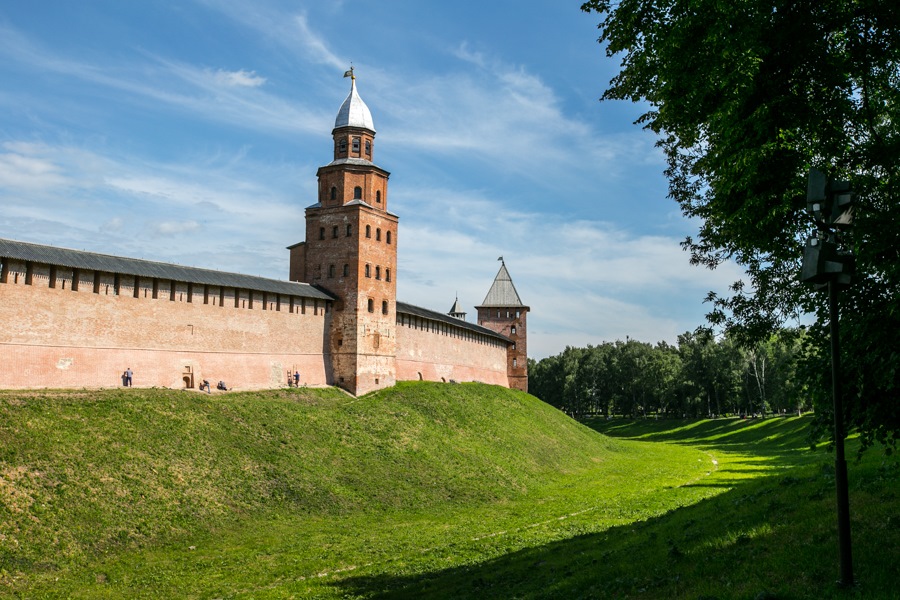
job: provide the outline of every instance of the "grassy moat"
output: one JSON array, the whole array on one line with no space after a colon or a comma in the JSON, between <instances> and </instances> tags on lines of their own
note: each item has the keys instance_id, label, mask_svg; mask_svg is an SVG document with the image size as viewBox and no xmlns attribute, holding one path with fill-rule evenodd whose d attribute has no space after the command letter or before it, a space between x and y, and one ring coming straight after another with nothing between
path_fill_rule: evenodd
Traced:
<instances>
[{"instance_id":1,"label":"grassy moat","mask_svg":"<svg viewBox=\"0 0 900 600\"><path fill-rule=\"evenodd\" d=\"M0 392L0 597L57 598L896 598L900 592L900 465L875 449L849 465L854 564L859 585L849 591L837 589L838 565L832 455L805 447L806 419L683 421L598 421L580 425L528 394L477 384L406 383L356 400L329 388L211 395L167 390L54 391Z\"/></svg>"}]
</instances>

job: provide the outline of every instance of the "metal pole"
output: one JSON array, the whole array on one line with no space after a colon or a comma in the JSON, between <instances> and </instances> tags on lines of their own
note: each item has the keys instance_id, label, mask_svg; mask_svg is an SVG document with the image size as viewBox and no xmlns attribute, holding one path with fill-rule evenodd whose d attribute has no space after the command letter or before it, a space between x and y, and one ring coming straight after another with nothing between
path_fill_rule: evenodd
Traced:
<instances>
[{"instance_id":1,"label":"metal pole","mask_svg":"<svg viewBox=\"0 0 900 600\"><path fill-rule=\"evenodd\" d=\"M852 561L847 468L844 450L844 433L841 388L838 301L838 292L837 283L832 279L828 285L832 363L832 386L834 410L835 458L835 475L837 504L841 578L838 583L843 587L854 586L854 581Z\"/></svg>"}]
</instances>

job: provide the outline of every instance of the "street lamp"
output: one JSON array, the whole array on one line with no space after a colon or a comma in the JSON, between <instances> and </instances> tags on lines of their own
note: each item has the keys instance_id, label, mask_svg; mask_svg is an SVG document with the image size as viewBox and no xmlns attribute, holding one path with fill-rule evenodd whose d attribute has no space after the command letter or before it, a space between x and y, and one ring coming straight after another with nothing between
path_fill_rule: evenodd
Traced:
<instances>
[{"instance_id":1,"label":"street lamp","mask_svg":"<svg viewBox=\"0 0 900 600\"><path fill-rule=\"evenodd\" d=\"M838 295L840 289L851 285L855 272L855 260L850 251L840 248L840 232L852 226L852 214L855 198L848 182L829 180L825 174L815 169L810 169L808 181L807 211L815 220L818 232L808 239L804 251L800 280L814 285L816 290L828 289L832 364L832 389L834 409L835 469L841 578L839 584L846 587L854 585L852 560L847 469L844 451L844 433L840 364Z\"/></svg>"}]
</instances>

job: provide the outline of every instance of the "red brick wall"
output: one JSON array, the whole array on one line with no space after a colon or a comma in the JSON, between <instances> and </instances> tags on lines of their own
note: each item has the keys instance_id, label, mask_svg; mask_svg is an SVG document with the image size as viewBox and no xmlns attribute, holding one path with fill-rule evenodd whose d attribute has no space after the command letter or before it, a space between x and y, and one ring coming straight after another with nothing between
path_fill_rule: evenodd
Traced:
<instances>
[{"instance_id":1,"label":"red brick wall","mask_svg":"<svg viewBox=\"0 0 900 600\"><path fill-rule=\"evenodd\" d=\"M137 281L138 297L134 298L135 277L103 273L99 279L99 293L94 293L93 272L79 273L78 292L71 289L72 270L56 269L56 287L50 288L50 267L35 264L31 285L27 285L16 264L10 264L12 276L0 288L0 388L51 387L108 387L121 385L121 374L129 366L135 373L134 386L184 387L183 378L189 366L196 386L204 379L246 389L274 387L285 384L287 369L298 369L304 383L320 385L330 382L325 366L325 333L330 325L324 302L305 298L305 307L295 298L295 313L290 312L290 297L255 292L251 295L246 289L238 293L239 308L234 307L234 289L225 288L224 301L219 307L222 289L176 283L174 301L170 300L171 283L162 279L157 286L157 299L153 299L153 280ZM115 295L115 281L119 282L119 295Z\"/></svg>"},{"instance_id":2,"label":"red brick wall","mask_svg":"<svg viewBox=\"0 0 900 600\"><path fill-rule=\"evenodd\" d=\"M24 263L8 262L8 282L0 285L0 388L67 387L119 387L123 370L132 368L135 386L183 388L187 376L197 388L203 379L243 389L271 388L286 384L287 371L300 370L302 383L313 385L333 384L332 357L347 362L346 387L353 387L357 394L392 385L396 380L474 381L519 388L506 344L467 331L423 319L398 325L395 305L391 299L387 316L381 313L380 303L355 320L325 310L325 302L294 298L294 313L289 297L210 286L200 286L105 273L95 279L93 271L80 272L34 264L27 285ZM523 312L515 336L521 340L516 353L525 356ZM346 357L331 355L331 347L340 352L345 342L355 350ZM524 371L522 380L528 384L524 361L516 367Z\"/></svg>"},{"instance_id":3,"label":"red brick wall","mask_svg":"<svg viewBox=\"0 0 900 600\"><path fill-rule=\"evenodd\" d=\"M397 325L397 380L458 381L476 381L508 387L506 345L502 343L496 344L462 338L455 334L440 331L436 332L425 320L425 326L418 328L405 325Z\"/></svg>"}]
</instances>

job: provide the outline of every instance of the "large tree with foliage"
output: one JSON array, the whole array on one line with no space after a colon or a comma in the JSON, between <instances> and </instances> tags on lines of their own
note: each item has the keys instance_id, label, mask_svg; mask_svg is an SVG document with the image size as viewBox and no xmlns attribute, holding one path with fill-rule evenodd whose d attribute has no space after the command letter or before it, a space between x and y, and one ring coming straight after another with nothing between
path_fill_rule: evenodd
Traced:
<instances>
[{"instance_id":1,"label":"large tree with foliage","mask_svg":"<svg viewBox=\"0 0 900 600\"><path fill-rule=\"evenodd\" d=\"M764 341L782 322L804 312L817 314L817 324L808 335L811 380L810 393L827 399L827 320L826 298L797 281L802 248L814 225L803 210L807 169L815 167L836 178L850 180L859 197L853 230L846 242L856 255L858 276L854 285L841 296L841 330L844 352L846 421L861 432L866 443L878 440L895 447L900 432L900 345L896 331L900 331L900 78L900 13L895 0L590 0L581 8L601 14L600 39L609 57L621 56L621 68L602 98L646 101L650 109L637 121L657 134L667 157L671 197L679 203L685 215L701 219L699 234L684 241L694 263L712 267L731 259L746 269L747 282L736 282L727 294L710 294L712 323L728 328L737 339L749 345ZM828 403L822 401L819 413L827 412Z\"/></svg>"}]
</instances>

